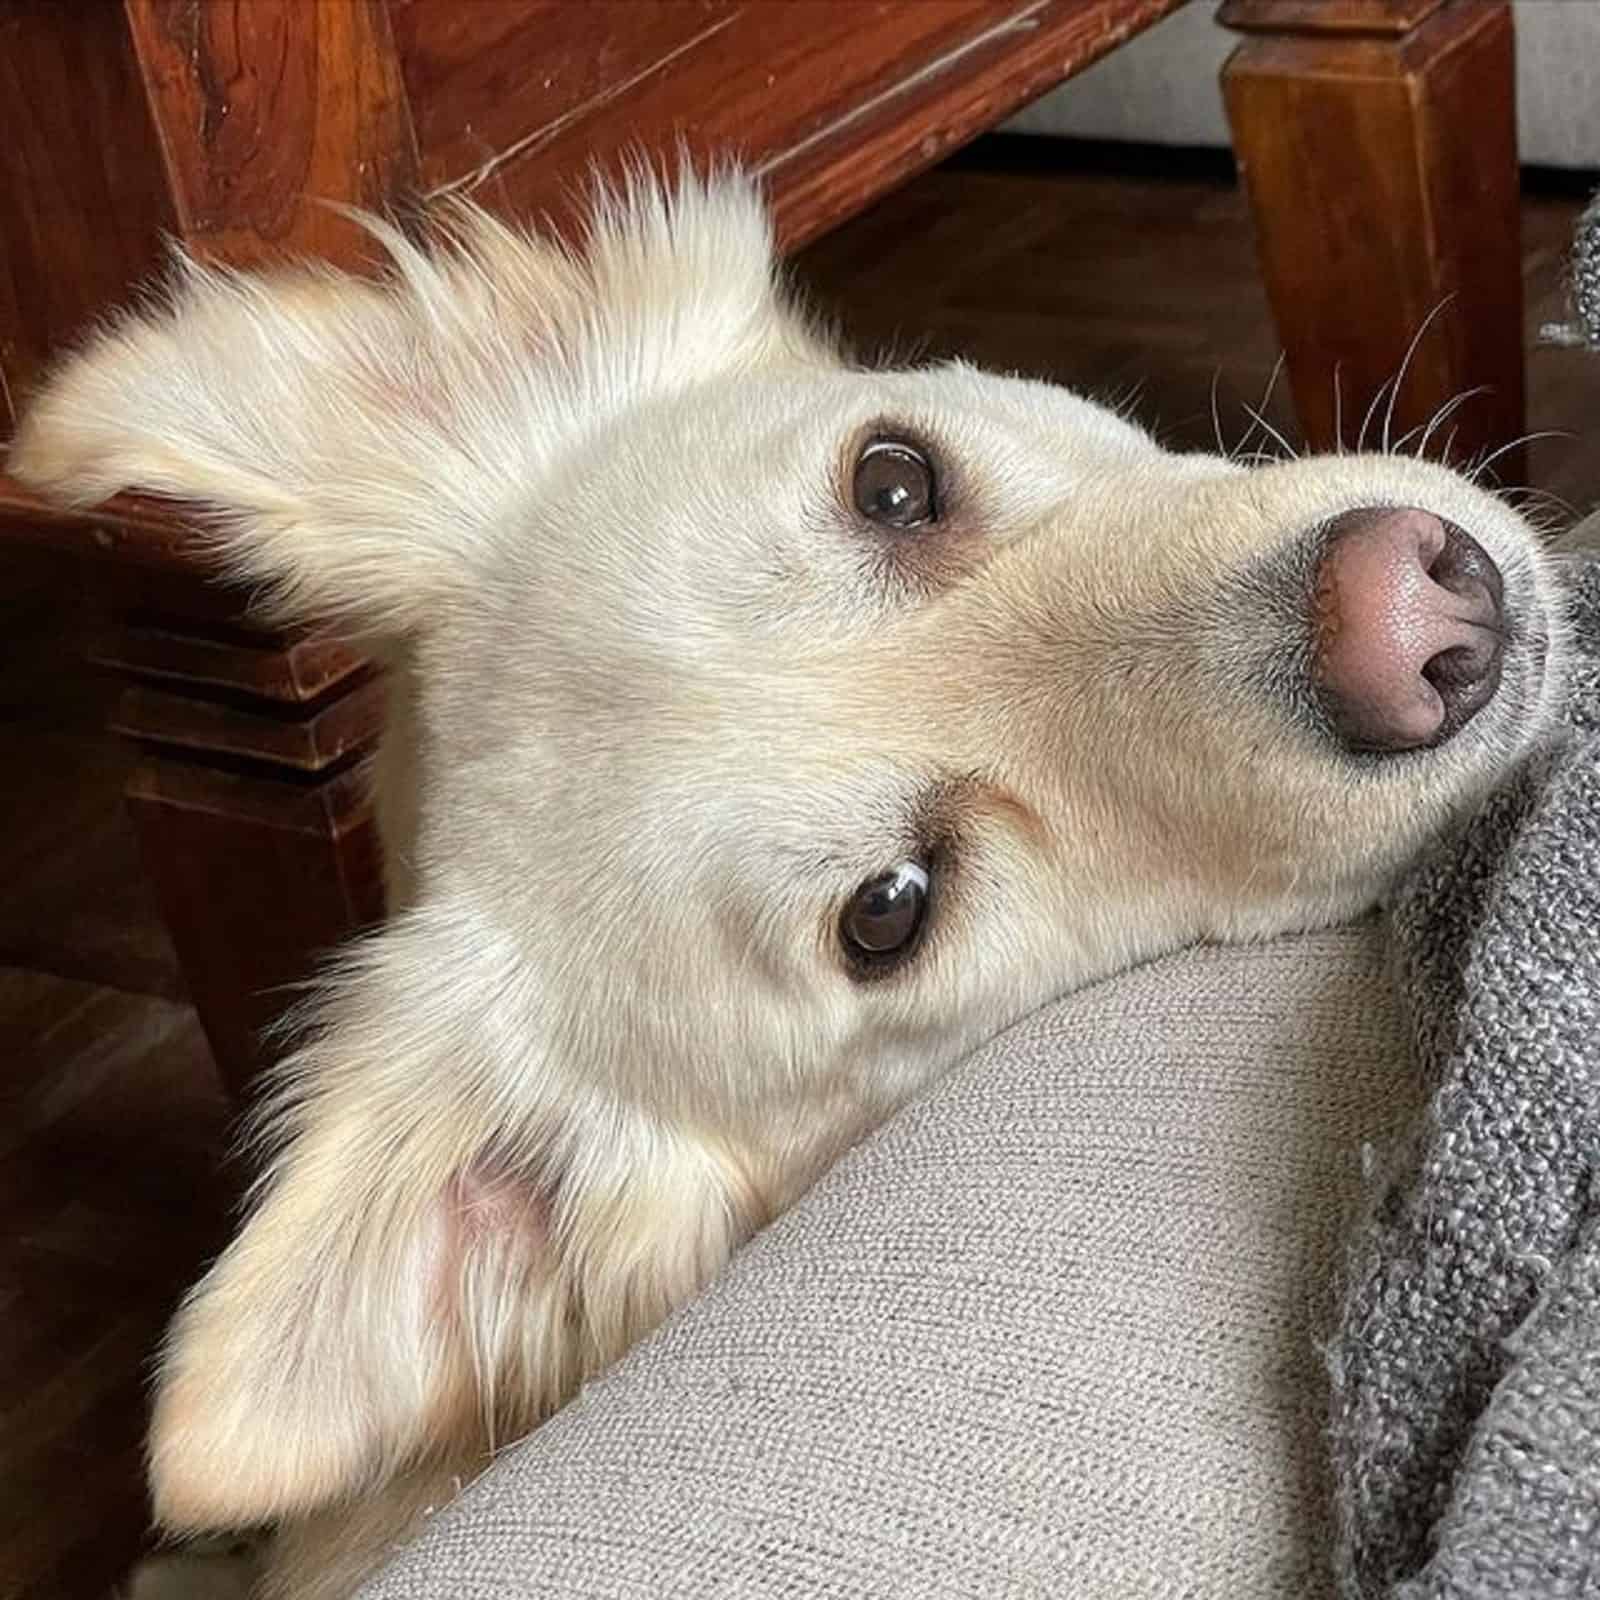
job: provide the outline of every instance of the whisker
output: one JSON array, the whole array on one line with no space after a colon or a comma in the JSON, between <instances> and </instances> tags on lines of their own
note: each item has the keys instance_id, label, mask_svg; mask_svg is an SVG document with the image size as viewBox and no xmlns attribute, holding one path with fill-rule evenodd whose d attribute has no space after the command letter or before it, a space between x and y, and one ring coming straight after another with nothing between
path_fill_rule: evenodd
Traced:
<instances>
[{"instance_id":1,"label":"whisker","mask_svg":"<svg viewBox=\"0 0 1600 1600\"><path fill-rule=\"evenodd\" d=\"M1251 441L1257 430L1256 423L1252 420L1233 447L1231 459L1237 459L1247 444ZM1251 409L1247 404L1241 403L1241 408L1248 413Z\"/></svg>"},{"instance_id":2,"label":"whisker","mask_svg":"<svg viewBox=\"0 0 1600 1600\"><path fill-rule=\"evenodd\" d=\"M1384 417L1382 437L1382 453L1391 454L1390 443L1391 429L1397 401L1410 365L1429 327L1455 296L1453 292L1444 296L1427 315L1410 342L1394 381L1390 394Z\"/></svg>"},{"instance_id":3,"label":"whisker","mask_svg":"<svg viewBox=\"0 0 1600 1600\"><path fill-rule=\"evenodd\" d=\"M1228 449L1224 440L1221 426L1218 399L1218 388L1222 369L1218 366L1214 371L1210 387L1210 407L1215 439L1219 454L1226 458L1230 458L1232 453Z\"/></svg>"},{"instance_id":4,"label":"whisker","mask_svg":"<svg viewBox=\"0 0 1600 1600\"><path fill-rule=\"evenodd\" d=\"M1578 436L1570 430L1560 429L1548 429L1527 433L1501 446L1482 459L1472 470L1472 476L1477 477L1488 471L1489 467L1498 459L1526 444L1545 439L1560 438L1573 439Z\"/></svg>"},{"instance_id":5,"label":"whisker","mask_svg":"<svg viewBox=\"0 0 1600 1600\"><path fill-rule=\"evenodd\" d=\"M1518 508L1518 513L1526 524L1542 539L1555 539L1566 532L1574 525L1568 518L1557 516L1551 509L1531 510L1527 508Z\"/></svg>"},{"instance_id":6,"label":"whisker","mask_svg":"<svg viewBox=\"0 0 1600 1600\"><path fill-rule=\"evenodd\" d=\"M1333 370L1333 380L1335 415L1335 452L1342 455L1345 451L1342 422L1341 362L1336 361Z\"/></svg>"},{"instance_id":7,"label":"whisker","mask_svg":"<svg viewBox=\"0 0 1600 1600\"><path fill-rule=\"evenodd\" d=\"M1243 408L1262 429L1282 447L1287 459L1298 460L1299 454L1278 429L1269 422L1254 408L1243 403Z\"/></svg>"},{"instance_id":8,"label":"whisker","mask_svg":"<svg viewBox=\"0 0 1600 1600\"><path fill-rule=\"evenodd\" d=\"M1261 413L1266 414L1280 377L1284 369L1286 360L1286 351L1281 349L1272 368L1264 393L1257 404Z\"/></svg>"},{"instance_id":9,"label":"whisker","mask_svg":"<svg viewBox=\"0 0 1600 1600\"><path fill-rule=\"evenodd\" d=\"M1094 392L1093 397L1108 410L1119 417L1128 418L1140 400L1145 385L1143 379L1136 379Z\"/></svg>"},{"instance_id":10,"label":"whisker","mask_svg":"<svg viewBox=\"0 0 1600 1600\"><path fill-rule=\"evenodd\" d=\"M1436 428L1448 419L1464 404L1474 398L1492 392L1492 386L1485 384L1461 392L1440 406L1421 430L1421 439L1414 454L1419 459L1425 456L1428 444ZM1410 433L1394 446L1397 453L1411 436Z\"/></svg>"},{"instance_id":11,"label":"whisker","mask_svg":"<svg viewBox=\"0 0 1600 1600\"><path fill-rule=\"evenodd\" d=\"M1383 401L1385 393L1391 385L1386 381L1375 393L1364 416L1358 435L1356 449L1358 454L1364 450L1367 433L1371 423Z\"/></svg>"},{"instance_id":12,"label":"whisker","mask_svg":"<svg viewBox=\"0 0 1600 1600\"><path fill-rule=\"evenodd\" d=\"M1498 492L1505 498L1515 501L1528 499L1551 506L1573 521L1578 520L1581 514L1572 503L1553 491L1528 485L1502 487Z\"/></svg>"},{"instance_id":13,"label":"whisker","mask_svg":"<svg viewBox=\"0 0 1600 1600\"><path fill-rule=\"evenodd\" d=\"M1241 402L1241 406L1253 420L1233 447L1231 458L1237 458L1239 453L1255 432L1257 425L1266 427L1263 414L1269 404L1285 362L1286 353L1281 351L1271 371L1265 390L1256 409ZM1279 435L1280 443L1283 436Z\"/></svg>"},{"instance_id":14,"label":"whisker","mask_svg":"<svg viewBox=\"0 0 1600 1600\"><path fill-rule=\"evenodd\" d=\"M1541 538L1553 538L1573 527L1572 519L1559 515L1548 507L1519 506L1513 507L1523 521Z\"/></svg>"}]
</instances>

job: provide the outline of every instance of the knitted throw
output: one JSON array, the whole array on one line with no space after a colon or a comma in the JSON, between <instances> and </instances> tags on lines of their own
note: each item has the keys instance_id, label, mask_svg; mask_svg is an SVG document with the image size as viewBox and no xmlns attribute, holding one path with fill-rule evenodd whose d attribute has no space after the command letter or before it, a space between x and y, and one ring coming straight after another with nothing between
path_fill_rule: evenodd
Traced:
<instances>
[{"instance_id":1,"label":"knitted throw","mask_svg":"<svg viewBox=\"0 0 1600 1600\"><path fill-rule=\"evenodd\" d=\"M1596 193L1577 224L1569 264L1569 296L1573 320L1569 323L1550 325L1541 331L1547 342L1600 349L1600 192Z\"/></svg>"},{"instance_id":2,"label":"knitted throw","mask_svg":"<svg viewBox=\"0 0 1600 1600\"><path fill-rule=\"evenodd\" d=\"M1489 802L1463 833L1412 874L1390 912L1395 971L1431 1102L1413 1144L1385 1176L1352 1246L1339 1325L1329 1350L1338 1575L1348 1600L1551 1600L1600 1595L1600 560L1570 566L1578 654L1565 737Z\"/></svg>"}]
</instances>

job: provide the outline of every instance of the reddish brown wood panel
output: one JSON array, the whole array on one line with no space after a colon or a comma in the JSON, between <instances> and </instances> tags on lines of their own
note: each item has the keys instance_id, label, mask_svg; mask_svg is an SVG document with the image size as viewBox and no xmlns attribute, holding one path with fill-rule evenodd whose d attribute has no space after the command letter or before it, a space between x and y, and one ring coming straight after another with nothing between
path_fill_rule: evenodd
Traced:
<instances>
[{"instance_id":1,"label":"reddish brown wood panel","mask_svg":"<svg viewBox=\"0 0 1600 1600\"><path fill-rule=\"evenodd\" d=\"M366 668L367 663L349 647L333 639L318 637L293 638L218 636L152 622L136 622L120 629L93 654L94 664L155 681L172 680L204 690L223 690L282 703L302 703L318 698Z\"/></svg>"},{"instance_id":2,"label":"reddish brown wood panel","mask_svg":"<svg viewBox=\"0 0 1600 1600\"><path fill-rule=\"evenodd\" d=\"M382 682L374 677L335 695L296 718L275 714L276 708L258 710L226 699L217 701L141 685L127 691L112 720L112 731L177 750L192 750L206 757L268 763L297 772L317 773L374 744L383 726L384 694Z\"/></svg>"},{"instance_id":3,"label":"reddish brown wood panel","mask_svg":"<svg viewBox=\"0 0 1600 1600\"><path fill-rule=\"evenodd\" d=\"M207 563L192 522L171 504L133 495L115 496L93 511L70 510L44 503L7 473L0 469L0 537L78 555L109 558L115 562L167 572L205 571Z\"/></svg>"},{"instance_id":4,"label":"reddish brown wood panel","mask_svg":"<svg viewBox=\"0 0 1600 1600\"><path fill-rule=\"evenodd\" d=\"M629 83L669 70L675 58L696 48L735 19L738 7L729 0L689 0L685 3L615 3L611 0L576 6L568 0L488 0L464 7L455 0L391 0L392 29L409 95L424 185L436 186L492 160L525 140L552 137L567 123L627 100Z\"/></svg>"},{"instance_id":5,"label":"reddish brown wood panel","mask_svg":"<svg viewBox=\"0 0 1600 1600\"><path fill-rule=\"evenodd\" d=\"M817 235L1168 12L1179 0L919 0L914 4L839 4L834 0L698 0L599 0L587 5L489 0L464 8L452 0L391 0L394 34L413 109L424 190L464 189L509 212L568 216L587 171L617 172L630 152L669 153L681 145L694 157L738 155L768 179L784 243L791 246Z\"/></svg>"},{"instance_id":6,"label":"reddish brown wood panel","mask_svg":"<svg viewBox=\"0 0 1600 1600\"><path fill-rule=\"evenodd\" d=\"M1353 442L1362 420L1419 336L1394 408L1391 437L1406 435L1463 390L1484 385L1491 391L1464 403L1449 425L1459 429L1457 457L1511 440L1522 428L1521 287L1511 19L1505 4L1447 5L1402 39L1298 35L1251 37L1230 59L1223 81L1239 164L1255 213L1264 276L1285 348L1301 427L1315 448Z\"/></svg>"},{"instance_id":7,"label":"reddish brown wood panel","mask_svg":"<svg viewBox=\"0 0 1600 1600\"><path fill-rule=\"evenodd\" d=\"M268 762L302 773L318 773L376 742L384 721L384 688L377 678L371 678L299 717L283 717L236 704L138 685L126 693L112 721L112 732L166 746L244 762Z\"/></svg>"},{"instance_id":8,"label":"reddish brown wood panel","mask_svg":"<svg viewBox=\"0 0 1600 1600\"><path fill-rule=\"evenodd\" d=\"M176 578L148 569L127 574L117 588L128 621L96 653L128 682L110 725L136 743L143 756L127 792L147 876L153 885L188 987L227 1084L241 1091L271 1055L261 1030L286 1007L326 951L381 915L383 898L376 829L359 764L377 740L383 721L383 684L370 663L338 639L260 627L241 592L194 577Z\"/></svg>"},{"instance_id":9,"label":"reddish brown wood panel","mask_svg":"<svg viewBox=\"0 0 1600 1600\"><path fill-rule=\"evenodd\" d=\"M175 226L158 143L118 7L110 4L64 5L28 0L0 0L0 182L5 198L0 255L0 439L10 433L15 411L53 349L80 333L87 319L124 298L130 285L156 271L161 259L161 233Z\"/></svg>"},{"instance_id":10,"label":"reddish brown wood panel","mask_svg":"<svg viewBox=\"0 0 1600 1600\"><path fill-rule=\"evenodd\" d=\"M412 184L415 150L383 0L125 0L133 42L165 148L181 232L198 253L244 265L287 251L352 261L370 253L359 230L325 201L380 207Z\"/></svg>"},{"instance_id":11,"label":"reddish brown wood panel","mask_svg":"<svg viewBox=\"0 0 1600 1600\"><path fill-rule=\"evenodd\" d=\"M136 771L127 792L143 856L189 989L223 1079L237 1095L246 1093L256 1072L274 1058L264 1033L303 990L317 963L356 931L380 921L384 908L380 848L364 770L353 767L332 781L305 787L153 757Z\"/></svg>"},{"instance_id":12,"label":"reddish brown wood panel","mask_svg":"<svg viewBox=\"0 0 1600 1600\"><path fill-rule=\"evenodd\" d=\"M1409 31L1450 0L1225 0L1217 19L1225 26L1248 31L1342 33L1364 33L1380 35L1400 35Z\"/></svg>"}]
</instances>

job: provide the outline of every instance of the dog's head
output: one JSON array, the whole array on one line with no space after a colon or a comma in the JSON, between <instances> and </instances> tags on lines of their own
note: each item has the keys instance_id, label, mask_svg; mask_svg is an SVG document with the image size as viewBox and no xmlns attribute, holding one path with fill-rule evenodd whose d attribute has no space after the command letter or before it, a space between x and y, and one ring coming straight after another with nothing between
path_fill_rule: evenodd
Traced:
<instances>
[{"instance_id":1,"label":"dog's head","mask_svg":"<svg viewBox=\"0 0 1600 1600\"><path fill-rule=\"evenodd\" d=\"M394 268L380 283L309 271L247 280L186 268L169 307L113 328L61 370L25 422L11 464L27 483L84 502L128 486L211 504L223 558L283 608L343 620L382 643L404 683L415 787L393 839L409 905L341 988L312 1066L348 1088L348 1144L323 1158L329 1193L406 1120L454 1119L420 1185L445 1194L482 1144L539 1154L558 1178L584 1160L549 1129L595 1119L632 1128L692 1137L754 1194L779 1204L839 1145L984 1036L1055 992L1199 937L1258 937L1358 913L1460 808L1504 772L1548 720L1560 648L1555 607L1531 532L1507 505L1450 470L1407 458L1347 455L1261 467L1168 452L1123 418L1058 388L952 366L892 372L853 367L784 302L762 207L731 180L610 203L578 254L458 212L423 249L384 229ZM308 1498L296 1487L251 1502L272 1511Z\"/></svg>"}]
</instances>

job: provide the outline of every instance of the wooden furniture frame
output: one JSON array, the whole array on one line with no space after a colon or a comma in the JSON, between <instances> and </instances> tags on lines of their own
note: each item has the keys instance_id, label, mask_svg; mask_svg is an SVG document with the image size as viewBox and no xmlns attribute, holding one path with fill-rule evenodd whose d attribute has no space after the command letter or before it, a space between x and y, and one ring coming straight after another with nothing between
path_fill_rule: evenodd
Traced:
<instances>
[{"instance_id":1,"label":"wooden furniture frame","mask_svg":"<svg viewBox=\"0 0 1600 1600\"><path fill-rule=\"evenodd\" d=\"M1444 438L1455 427L1462 458L1519 438L1524 411L1520 226L1511 13L1507 5L1425 0L1226 0L1220 19L1247 36L1224 70L1223 85L1238 161L1257 221L1263 274L1288 362L1297 413L1307 440L1318 450L1353 445L1375 400L1381 405L1366 442L1380 444L1384 419L1391 442L1426 426L1438 408L1471 388L1485 388L1441 425ZM1386 388L1410 355L1391 413ZM1514 451L1505 464L1507 477L1521 469Z\"/></svg>"},{"instance_id":2,"label":"wooden furniture frame","mask_svg":"<svg viewBox=\"0 0 1600 1600\"><path fill-rule=\"evenodd\" d=\"M802 244L1173 9L1181 0L746 0L90 0L0 0L0 165L6 200L0 296L1 427L55 351L160 268L166 235L203 258L245 265L311 252L360 269L369 259L363 236L326 199L379 208L466 190L501 211L568 222L588 166L614 171L629 149L740 156L765 178L785 246ZM1459 419L1485 445L1521 430L1520 300L1509 8L1476 0L1230 0L1225 20L1247 33L1224 78L1300 416L1313 443L1333 443L1333 372L1349 416L1372 401L1441 293L1455 296L1413 361L1395 409L1396 428L1412 426L1462 387L1491 384L1494 404ZM242 1087L267 1056L261 1033L324 950L382 915L381 864L362 772L382 722L381 682L365 660L316 634L263 631L241 597L211 582L184 519L171 508L125 498L84 517L52 513L0 476L0 533L98 554L123 622L103 659L128 682L116 726L144 752L129 793L148 870L223 1077Z\"/></svg>"}]
</instances>

